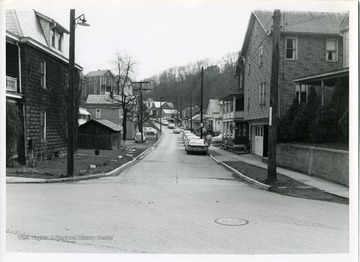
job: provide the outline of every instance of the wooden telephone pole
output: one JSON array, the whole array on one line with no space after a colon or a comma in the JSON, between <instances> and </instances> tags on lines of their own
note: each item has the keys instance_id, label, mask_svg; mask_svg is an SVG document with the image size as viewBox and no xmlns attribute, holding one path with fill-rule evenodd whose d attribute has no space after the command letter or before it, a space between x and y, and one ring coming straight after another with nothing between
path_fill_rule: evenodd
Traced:
<instances>
[{"instance_id":1,"label":"wooden telephone pole","mask_svg":"<svg viewBox=\"0 0 360 262\"><path fill-rule=\"evenodd\" d=\"M203 78L204 70L202 66L201 77L201 97L200 108L201 106L200 111L200 137L202 140L203 134Z\"/></svg>"},{"instance_id":2,"label":"wooden telephone pole","mask_svg":"<svg viewBox=\"0 0 360 262\"><path fill-rule=\"evenodd\" d=\"M139 91L140 91L139 103L140 108L139 119L140 117L139 124L139 130L141 133L141 143L143 143L143 104L142 91L145 90L149 90L149 88L143 89L142 84L147 83L147 84L151 82L143 81L139 81L141 82L131 82L134 83L139 83L140 85Z\"/></svg>"},{"instance_id":3,"label":"wooden telephone pole","mask_svg":"<svg viewBox=\"0 0 360 262\"><path fill-rule=\"evenodd\" d=\"M269 148L268 157L268 173L267 182L273 182L277 181L276 162L276 152L277 136L278 102L278 89L279 67L279 50L280 28L280 10L276 9L273 16L273 42L272 63L272 67L270 89L270 100L269 123L269 129L268 150Z\"/></svg>"}]
</instances>

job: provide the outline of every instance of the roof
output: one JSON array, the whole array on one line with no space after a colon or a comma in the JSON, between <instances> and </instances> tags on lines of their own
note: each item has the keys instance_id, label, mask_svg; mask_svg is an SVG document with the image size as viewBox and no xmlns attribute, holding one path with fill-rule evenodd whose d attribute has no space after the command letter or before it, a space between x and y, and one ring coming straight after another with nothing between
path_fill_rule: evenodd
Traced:
<instances>
[{"instance_id":1,"label":"roof","mask_svg":"<svg viewBox=\"0 0 360 262\"><path fill-rule=\"evenodd\" d=\"M323 12L301 11L282 11L281 14L281 18L280 23L282 27L281 31L285 32L302 33L329 34L338 34L339 28L345 17L347 13ZM256 10L252 12L262 26L266 31L271 31L273 11L264 11Z\"/></svg>"},{"instance_id":2,"label":"roof","mask_svg":"<svg viewBox=\"0 0 360 262\"><path fill-rule=\"evenodd\" d=\"M115 77L112 72L108 69L104 70L100 70L88 72L85 76L86 77L92 77L103 76L107 73L110 72L110 74L114 77Z\"/></svg>"},{"instance_id":3,"label":"roof","mask_svg":"<svg viewBox=\"0 0 360 262\"><path fill-rule=\"evenodd\" d=\"M200 120L201 116L200 114L197 114L191 118L193 119L191 120L196 121L200 121L201 119ZM204 114L203 115L203 120L209 116L205 114Z\"/></svg>"},{"instance_id":4,"label":"roof","mask_svg":"<svg viewBox=\"0 0 360 262\"><path fill-rule=\"evenodd\" d=\"M79 107L79 114L87 115L91 115L85 108Z\"/></svg>"},{"instance_id":5,"label":"roof","mask_svg":"<svg viewBox=\"0 0 360 262\"><path fill-rule=\"evenodd\" d=\"M301 77L303 78L294 79L293 82L300 84L317 85L321 85L321 81L324 81L324 85L331 86L335 85L336 81L341 78L348 78L349 76L349 68L343 68L336 70L327 72L319 74L312 75Z\"/></svg>"},{"instance_id":6,"label":"roof","mask_svg":"<svg viewBox=\"0 0 360 262\"><path fill-rule=\"evenodd\" d=\"M53 19L38 12L32 9L14 9L10 10L6 10L6 30L18 36L23 37L29 37L46 46L49 46L46 40L41 22L39 19L39 17L46 21L50 23L60 31L69 34L69 31L67 30L57 22Z\"/></svg>"},{"instance_id":7,"label":"roof","mask_svg":"<svg viewBox=\"0 0 360 262\"><path fill-rule=\"evenodd\" d=\"M178 111L175 109L162 109L162 111L166 114L176 113Z\"/></svg>"},{"instance_id":8,"label":"roof","mask_svg":"<svg viewBox=\"0 0 360 262\"><path fill-rule=\"evenodd\" d=\"M347 13L325 12L299 11L282 11L280 23L281 27L280 32L283 33L319 34L326 34L337 35L341 24L344 20ZM273 11L256 10L251 13L243 43L241 50L245 54L252 30L254 22L258 21L262 29L268 34L271 32L273 24Z\"/></svg>"},{"instance_id":9,"label":"roof","mask_svg":"<svg viewBox=\"0 0 360 262\"><path fill-rule=\"evenodd\" d=\"M109 95L105 95L89 94L86 101L86 104L114 104L114 101L111 99ZM121 96L118 95L114 95L114 98L117 100L121 100ZM116 104L119 101L115 101Z\"/></svg>"},{"instance_id":10,"label":"roof","mask_svg":"<svg viewBox=\"0 0 360 262\"><path fill-rule=\"evenodd\" d=\"M112 130L112 131L116 131L118 132L122 130L122 127L108 120L104 119L93 119L89 121L86 123L92 122L90 121L96 122L105 127Z\"/></svg>"},{"instance_id":11,"label":"roof","mask_svg":"<svg viewBox=\"0 0 360 262\"><path fill-rule=\"evenodd\" d=\"M340 26L340 30L338 31L342 32L350 30L349 29L349 13L347 13L345 17Z\"/></svg>"},{"instance_id":12,"label":"roof","mask_svg":"<svg viewBox=\"0 0 360 262\"><path fill-rule=\"evenodd\" d=\"M153 104L155 108L160 108L160 102L158 101L153 101ZM161 102L162 106L167 102Z\"/></svg>"}]
</instances>

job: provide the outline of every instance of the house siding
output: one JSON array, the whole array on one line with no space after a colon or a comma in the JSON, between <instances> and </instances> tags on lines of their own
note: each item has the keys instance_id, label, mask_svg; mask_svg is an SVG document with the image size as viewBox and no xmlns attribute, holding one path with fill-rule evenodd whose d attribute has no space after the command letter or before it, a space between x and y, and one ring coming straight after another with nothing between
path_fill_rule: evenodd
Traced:
<instances>
[{"instance_id":1,"label":"house siding","mask_svg":"<svg viewBox=\"0 0 360 262\"><path fill-rule=\"evenodd\" d=\"M246 51L245 56L245 71L244 75L245 89L245 102L244 115L245 119L249 120L268 117L269 111L269 103L271 67L272 59L272 38L268 36L264 30L260 29L260 24L255 20L258 25L258 34L256 35L253 29L250 35L249 47ZM266 97L264 105L260 105L260 98L259 94L260 86L262 82L266 82L266 87L265 91ZM262 65L260 66L259 52L261 44L263 45Z\"/></svg>"},{"instance_id":2,"label":"house siding","mask_svg":"<svg viewBox=\"0 0 360 262\"><path fill-rule=\"evenodd\" d=\"M26 115L25 119L26 131L25 137L28 143L31 139L33 142L33 151L29 147L29 143L26 144L28 154L32 153L35 159L41 160L51 158L54 153L61 155L65 154L67 150L66 136L67 132L66 125L67 127L66 94L68 65L28 45L21 45L22 81L23 98L25 105L25 109ZM40 84L40 79L41 75L40 68L41 59L46 61L46 89L42 88ZM46 111L46 139L41 139L41 111ZM76 116L79 109L79 99L75 98L74 115ZM74 117L74 126L77 126L77 118ZM74 137L76 137L76 128ZM27 158L31 157L28 155Z\"/></svg>"},{"instance_id":3,"label":"house siding","mask_svg":"<svg viewBox=\"0 0 360 262\"><path fill-rule=\"evenodd\" d=\"M341 36L337 34L324 34L292 33L286 31L286 27L283 27L281 32L279 46L280 59L279 66L278 93L279 101L278 112L278 116L281 117L285 114L287 109L291 106L296 95L296 85L292 80L308 75L318 74L343 68L343 41ZM267 137L270 101L270 87L272 63L272 55L273 43L272 34L268 35L263 29L257 19L253 19L247 35L247 42L245 50L242 50L241 56L245 58L245 64L241 73L244 77L244 119L250 123L250 138L252 141L252 151L254 154L255 140L255 126L264 126L264 137ZM286 37L297 37L297 56L296 60L285 60L285 42ZM337 39L337 62L326 62L326 39ZM266 83L265 90L265 103L260 104L260 87L261 83ZM329 100L332 92L332 88L325 87L325 101ZM260 65L260 46L262 45L262 62ZM264 145L268 142L264 139ZM265 145L264 150L267 150Z\"/></svg>"},{"instance_id":4,"label":"house siding","mask_svg":"<svg viewBox=\"0 0 360 262\"><path fill-rule=\"evenodd\" d=\"M307 35L282 35L279 43L280 51L279 97L279 103L280 117L284 115L286 111L291 105L295 97L295 89L296 85L292 80L308 75L318 74L343 68L343 44L341 36L317 35ZM285 38L288 36L296 36L298 40L298 49L297 60L285 60ZM338 57L337 62L326 62L326 39L336 39L338 43Z\"/></svg>"}]
</instances>

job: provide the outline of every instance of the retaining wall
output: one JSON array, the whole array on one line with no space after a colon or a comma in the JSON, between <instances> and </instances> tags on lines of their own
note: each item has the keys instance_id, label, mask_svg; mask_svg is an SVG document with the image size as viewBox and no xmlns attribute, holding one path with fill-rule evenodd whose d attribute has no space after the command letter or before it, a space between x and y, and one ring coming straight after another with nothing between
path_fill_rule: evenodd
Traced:
<instances>
[{"instance_id":1,"label":"retaining wall","mask_svg":"<svg viewBox=\"0 0 360 262\"><path fill-rule=\"evenodd\" d=\"M339 150L308 146L289 144L277 144L277 166L296 171L313 176L314 176L338 183L349 187L349 152L344 150Z\"/></svg>"}]
</instances>

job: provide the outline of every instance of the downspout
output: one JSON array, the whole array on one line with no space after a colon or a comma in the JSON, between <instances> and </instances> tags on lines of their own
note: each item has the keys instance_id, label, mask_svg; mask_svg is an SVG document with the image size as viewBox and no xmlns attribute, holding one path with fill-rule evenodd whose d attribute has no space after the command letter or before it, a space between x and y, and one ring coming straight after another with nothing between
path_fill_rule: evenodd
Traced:
<instances>
[{"instance_id":1,"label":"downspout","mask_svg":"<svg viewBox=\"0 0 360 262\"><path fill-rule=\"evenodd\" d=\"M25 166L27 163L27 148L26 129L26 110L25 103L22 101L19 102L22 104L23 116L23 124L24 132L23 136L24 142L24 148ZM16 44L18 48L18 55L19 73L19 93L22 94L22 82L21 57L21 49L19 43L17 42Z\"/></svg>"}]
</instances>

